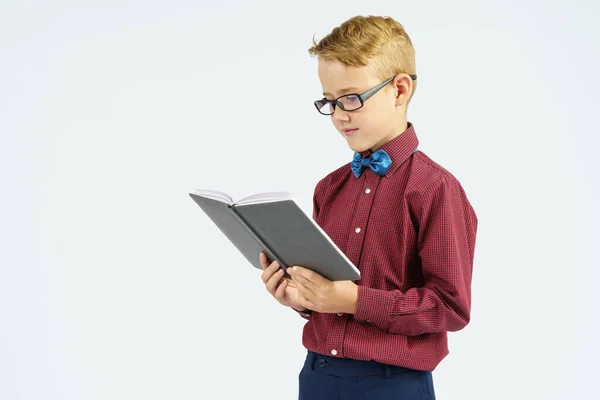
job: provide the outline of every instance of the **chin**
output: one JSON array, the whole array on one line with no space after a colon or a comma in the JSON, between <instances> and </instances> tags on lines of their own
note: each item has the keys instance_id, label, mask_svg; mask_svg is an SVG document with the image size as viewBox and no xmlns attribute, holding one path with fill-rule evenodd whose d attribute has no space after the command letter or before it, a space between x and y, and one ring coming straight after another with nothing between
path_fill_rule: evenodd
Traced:
<instances>
[{"instance_id":1,"label":"chin","mask_svg":"<svg viewBox=\"0 0 600 400\"><path fill-rule=\"evenodd\" d=\"M362 141L358 140L359 141L348 140L347 138L347 143L350 149L356 152L361 152L367 150L372 147L372 144L366 143Z\"/></svg>"}]
</instances>

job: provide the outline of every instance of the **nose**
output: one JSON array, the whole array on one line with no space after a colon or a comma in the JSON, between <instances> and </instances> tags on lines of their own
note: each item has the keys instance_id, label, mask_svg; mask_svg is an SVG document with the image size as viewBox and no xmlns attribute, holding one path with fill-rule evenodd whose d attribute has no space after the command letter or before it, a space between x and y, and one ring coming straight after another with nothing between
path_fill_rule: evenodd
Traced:
<instances>
[{"instance_id":1,"label":"nose","mask_svg":"<svg viewBox=\"0 0 600 400\"><path fill-rule=\"evenodd\" d=\"M348 112L343 110L338 106L336 106L334 110L334 112L331 116L331 118L335 121L345 121L345 122L349 121L349 114Z\"/></svg>"}]
</instances>

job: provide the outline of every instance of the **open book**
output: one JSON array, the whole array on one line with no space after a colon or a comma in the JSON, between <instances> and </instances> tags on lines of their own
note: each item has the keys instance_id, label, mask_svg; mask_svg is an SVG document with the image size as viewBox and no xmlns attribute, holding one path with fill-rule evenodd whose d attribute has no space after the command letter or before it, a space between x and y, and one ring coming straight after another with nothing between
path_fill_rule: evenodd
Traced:
<instances>
[{"instance_id":1,"label":"open book","mask_svg":"<svg viewBox=\"0 0 600 400\"><path fill-rule=\"evenodd\" d=\"M229 195L216 191L199 189L188 194L253 266L262 270L259 260L259 252L264 251L270 261L278 261L282 267L286 268L296 265L308 268L333 281L342 280L360 280L360 272L315 221L298 206L289 193L281 192L260 193L243 198L235 202Z\"/></svg>"}]
</instances>

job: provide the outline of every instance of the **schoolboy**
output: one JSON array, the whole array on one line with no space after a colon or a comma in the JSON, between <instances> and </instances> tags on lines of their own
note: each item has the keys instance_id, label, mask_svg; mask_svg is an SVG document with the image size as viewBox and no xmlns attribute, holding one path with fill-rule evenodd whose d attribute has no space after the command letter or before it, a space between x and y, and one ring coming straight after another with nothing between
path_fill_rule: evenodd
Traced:
<instances>
[{"instance_id":1,"label":"schoolboy","mask_svg":"<svg viewBox=\"0 0 600 400\"><path fill-rule=\"evenodd\" d=\"M478 219L459 181L447 170L435 162L420 149L414 125L407 120L407 108L416 88L416 71L414 49L410 38L400 23L389 17L358 16L347 20L309 49L310 54L318 58L318 73L323 89L323 98L314 102L318 112L331 116L334 126L355 153L353 159L318 182L313 196L313 218L361 271L361 280L333 282L303 267L287 268L293 280L284 279L277 261L269 264L263 253L259 255L263 268L262 279L268 291L282 304L293 308L308 320L303 329L302 343L309 350L299 377L299 399L435 399L431 372L448 353L447 332L463 329L470 320L472 267ZM319 149L311 157L327 157L327 149Z\"/></svg>"}]
</instances>

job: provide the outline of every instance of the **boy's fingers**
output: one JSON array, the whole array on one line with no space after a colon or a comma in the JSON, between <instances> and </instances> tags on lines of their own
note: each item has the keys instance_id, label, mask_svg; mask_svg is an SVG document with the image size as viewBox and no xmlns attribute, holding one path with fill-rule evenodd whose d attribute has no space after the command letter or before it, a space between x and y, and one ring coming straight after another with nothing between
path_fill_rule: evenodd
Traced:
<instances>
[{"instance_id":1,"label":"boy's fingers","mask_svg":"<svg viewBox=\"0 0 600 400\"><path fill-rule=\"evenodd\" d=\"M266 256L263 252L260 252L259 257L259 261L264 271L264 269L268 267Z\"/></svg>"},{"instance_id":2,"label":"boy's fingers","mask_svg":"<svg viewBox=\"0 0 600 400\"><path fill-rule=\"evenodd\" d=\"M285 278L284 276L284 278L286 281L289 287L291 287L296 288L296 284L292 279L288 278Z\"/></svg>"},{"instance_id":3,"label":"boy's fingers","mask_svg":"<svg viewBox=\"0 0 600 400\"><path fill-rule=\"evenodd\" d=\"M283 299L285 292L285 291L287 284L287 280L283 279L285 280L282 280L280 285L277 288L275 292L274 297L279 301L281 301Z\"/></svg>"},{"instance_id":4,"label":"boy's fingers","mask_svg":"<svg viewBox=\"0 0 600 400\"><path fill-rule=\"evenodd\" d=\"M267 257L265 253L264 252L260 252L259 257L259 261L261 265L263 268L264 269L268 267L270 265Z\"/></svg>"},{"instance_id":5,"label":"boy's fingers","mask_svg":"<svg viewBox=\"0 0 600 400\"><path fill-rule=\"evenodd\" d=\"M262 272L261 277L264 283L266 283L271 277L279 268L279 263L276 261L270 264L270 265L263 269L263 274Z\"/></svg>"},{"instance_id":6,"label":"boy's fingers","mask_svg":"<svg viewBox=\"0 0 600 400\"><path fill-rule=\"evenodd\" d=\"M275 295L275 290L277 286L283 275L282 273L278 271L270 276L271 277L267 280L266 285L268 292L272 294L273 295ZM279 270L282 271L284 270Z\"/></svg>"},{"instance_id":7,"label":"boy's fingers","mask_svg":"<svg viewBox=\"0 0 600 400\"><path fill-rule=\"evenodd\" d=\"M276 261L271 262L269 265L268 260L268 259L265 253L263 252L262 251L259 255L259 261L263 269L264 270L273 265Z\"/></svg>"}]
</instances>

